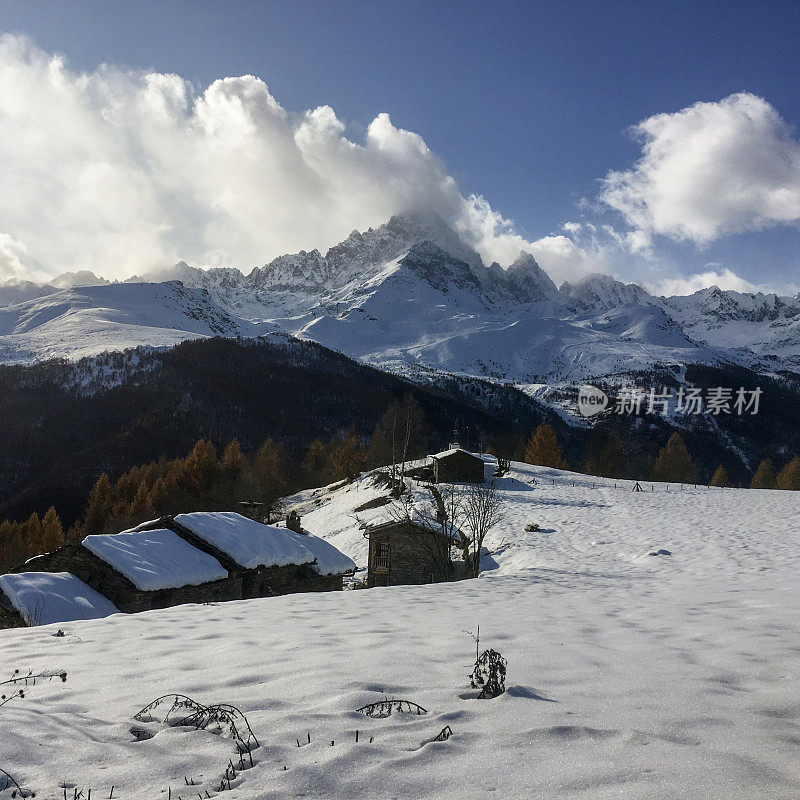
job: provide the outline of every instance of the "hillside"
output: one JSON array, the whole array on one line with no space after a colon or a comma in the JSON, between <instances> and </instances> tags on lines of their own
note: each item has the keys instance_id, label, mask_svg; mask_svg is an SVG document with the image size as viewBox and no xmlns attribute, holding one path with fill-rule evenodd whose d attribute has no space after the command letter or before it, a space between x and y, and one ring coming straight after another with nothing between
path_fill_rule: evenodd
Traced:
<instances>
[{"instance_id":1,"label":"hillside","mask_svg":"<svg viewBox=\"0 0 800 800\"><path fill-rule=\"evenodd\" d=\"M215 795L230 761L236 765L231 797L275 798L300 795L330 798L591 798L790 798L800 793L796 755L798 717L796 644L800 630L797 588L799 514L795 493L657 486L637 494L623 483L515 464L499 485L505 514L490 539L480 579L461 583L292 596L207 606L191 606L63 626L65 636L55 638L56 626L0 632L0 671L66 669L68 682L40 683L0 711L1 767L44 800L62 798L64 786L116 798ZM230 702L241 708L260 742L252 767L241 772L233 741L208 732L134 721L134 715L158 695L182 692L203 703ZM368 477L349 487L300 498L318 509L304 515L304 524L359 557L360 531L350 512L373 493ZM508 691L496 700L475 700L466 680L475 645L463 631L481 625L481 645L498 649L508 661ZM369 719L355 709L386 698L412 700L429 713ZM429 743L447 725L453 734L446 742ZM132 729L145 729L152 738L136 741ZM541 525L538 533L523 532L529 521Z\"/></svg>"},{"instance_id":2,"label":"hillside","mask_svg":"<svg viewBox=\"0 0 800 800\"><path fill-rule=\"evenodd\" d=\"M69 363L49 362L28 367L0 367L0 415L8 421L0 441L0 518L23 519L54 504L67 525L83 511L89 490L103 471L115 478L133 466L165 458L183 457L200 437L212 441L220 452L235 437L247 453L256 450L271 437L284 446L297 466L315 438L326 441L352 428L365 443L390 403L411 393L419 402L434 449L446 444L456 424L474 446L503 437L526 436L542 421L551 421L564 435L565 446L573 440L565 424L548 409L521 392L480 383L421 386L363 365L311 342L303 342L278 334L257 340L203 339L185 342L170 350L144 349Z\"/></svg>"}]
</instances>

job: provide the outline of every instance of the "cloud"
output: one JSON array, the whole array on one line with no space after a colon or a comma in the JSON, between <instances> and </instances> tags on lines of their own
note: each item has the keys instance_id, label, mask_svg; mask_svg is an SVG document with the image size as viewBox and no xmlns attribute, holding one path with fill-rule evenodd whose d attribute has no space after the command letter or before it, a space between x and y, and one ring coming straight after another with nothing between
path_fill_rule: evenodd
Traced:
<instances>
[{"instance_id":1,"label":"cloud","mask_svg":"<svg viewBox=\"0 0 800 800\"><path fill-rule=\"evenodd\" d=\"M363 141L351 141L345 134L345 125L328 105L296 114L282 107L262 80L253 76L221 78L200 91L176 74L147 74L103 65L90 74L71 71L62 56L47 54L24 36L0 36L0 161L4 166L4 190L0 197L0 232L0 275L87 269L118 279L168 265L181 258L199 265L234 265L246 270L279 254L316 247L325 250L354 230L382 224L393 214L408 210L435 210L489 261L511 262L522 249L530 250L558 280L596 270L593 254L561 234L529 242L481 196L465 196L440 160L417 134L395 126L387 114L379 114L368 126Z\"/></svg>"},{"instance_id":2,"label":"cloud","mask_svg":"<svg viewBox=\"0 0 800 800\"><path fill-rule=\"evenodd\" d=\"M0 280L7 280L21 277L24 271L24 268L21 260L25 255L25 246L8 234L4 233L0 233Z\"/></svg>"},{"instance_id":3,"label":"cloud","mask_svg":"<svg viewBox=\"0 0 800 800\"><path fill-rule=\"evenodd\" d=\"M765 100L750 93L737 93L717 102L701 102L674 113L657 114L633 127L633 135L642 142L642 156L629 170L609 172L603 181L600 197L601 202L620 212L632 229L626 244L632 252L648 252L655 234L704 245L726 234L760 229L800 221L800 144L774 107Z\"/></svg>"},{"instance_id":4,"label":"cloud","mask_svg":"<svg viewBox=\"0 0 800 800\"><path fill-rule=\"evenodd\" d=\"M712 269L684 277L667 278L654 282L647 283L645 287L653 294L666 296L679 295L688 295L705 288L716 286L723 290L732 290L740 292L755 292L762 291L763 287L757 286L741 278L728 268ZM708 264L707 267L719 267L722 265Z\"/></svg>"}]
</instances>

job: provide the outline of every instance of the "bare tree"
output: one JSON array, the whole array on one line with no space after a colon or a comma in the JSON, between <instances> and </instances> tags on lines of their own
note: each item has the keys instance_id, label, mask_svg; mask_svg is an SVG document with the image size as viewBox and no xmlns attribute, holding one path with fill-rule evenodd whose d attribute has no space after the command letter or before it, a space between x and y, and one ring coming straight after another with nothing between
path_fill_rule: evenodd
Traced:
<instances>
[{"instance_id":1,"label":"bare tree","mask_svg":"<svg viewBox=\"0 0 800 800\"><path fill-rule=\"evenodd\" d=\"M452 549L457 546L464 552L468 546L468 541L460 529L464 517L463 498L461 494L452 483L428 486L434 502L433 508L423 515L423 524L427 527L440 533L450 555L449 567L451 579L455 577L452 559Z\"/></svg>"},{"instance_id":2,"label":"bare tree","mask_svg":"<svg viewBox=\"0 0 800 800\"><path fill-rule=\"evenodd\" d=\"M489 483L475 484L470 487L462 499L463 507L463 522L464 526L470 534L470 570L473 577L477 577L480 570L480 555L484 540L490 529L500 520L500 501L497 494L495 481Z\"/></svg>"},{"instance_id":3,"label":"bare tree","mask_svg":"<svg viewBox=\"0 0 800 800\"><path fill-rule=\"evenodd\" d=\"M409 458L419 457L427 445L427 431L423 413L413 396L407 395L404 400L392 402L374 429L369 446L368 461L374 466L389 465L389 484L393 497L399 497L403 492L406 463Z\"/></svg>"},{"instance_id":4,"label":"bare tree","mask_svg":"<svg viewBox=\"0 0 800 800\"><path fill-rule=\"evenodd\" d=\"M399 480L399 492L403 493L404 487L405 469L409 442L411 431L413 415L413 409L410 405L407 406L405 424L405 433L403 441L402 458L402 463Z\"/></svg>"},{"instance_id":5,"label":"bare tree","mask_svg":"<svg viewBox=\"0 0 800 800\"><path fill-rule=\"evenodd\" d=\"M447 576L449 580L454 580L455 574L452 557L452 548L462 537L459 527L461 516L461 498L454 486L448 485L443 494L435 487L430 487L434 503L424 507L415 507L411 495L404 495L388 510L392 521L407 523L406 535L420 553L425 553L438 572Z\"/></svg>"}]
</instances>

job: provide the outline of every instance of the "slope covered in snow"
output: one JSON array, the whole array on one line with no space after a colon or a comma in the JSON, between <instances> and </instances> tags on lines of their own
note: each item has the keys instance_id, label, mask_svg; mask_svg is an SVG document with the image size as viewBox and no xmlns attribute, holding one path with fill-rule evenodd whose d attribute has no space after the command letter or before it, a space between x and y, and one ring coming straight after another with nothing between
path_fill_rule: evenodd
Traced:
<instances>
[{"instance_id":1,"label":"slope covered in snow","mask_svg":"<svg viewBox=\"0 0 800 800\"><path fill-rule=\"evenodd\" d=\"M0 632L0 671L65 669L67 683L39 683L0 712L0 766L44 800L62 798L65 786L116 798L215 795L232 761L231 796L264 800L295 796L338 798L486 798L596 800L619 798L786 800L800 795L800 769L797 762L800 607L797 591L799 510L795 493L656 485L635 493L628 484L515 464L499 484L505 513L488 540L481 578L452 584L301 595L169 609L68 625L61 639L48 627ZM242 771L233 741L209 732L133 719L154 698L173 691L205 703L233 702L245 714L261 745ZM381 491L367 475L349 486L305 494L303 525L344 545L364 532L346 515ZM477 624L482 646L498 649L508 661L507 692L495 700L477 700L467 681ZM420 716L396 713L384 719L357 714L356 708L388 698L413 700L428 711ZM433 741L447 725L453 734L445 741ZM357 514L364 521L381 512L375 509ZM541 526L536 534L523 531L528 522Z\"/></svg>"},{"instance_id":2,"label":"slope covered in snow","mask_svg":"<svg viewBox=\"0 0 800 800\"><path fill-rule=\"evenodd\" d=\"M179 281L160 284L114 284L68 289L48 294L43 297L0 309L0 360L7 362L27 362L56 357L78 358L108 351L119 351L141 345L168 346L196 337L254 335L253 326L222 309L206 292L185 287Z\"/></svg>"}]
</instances>

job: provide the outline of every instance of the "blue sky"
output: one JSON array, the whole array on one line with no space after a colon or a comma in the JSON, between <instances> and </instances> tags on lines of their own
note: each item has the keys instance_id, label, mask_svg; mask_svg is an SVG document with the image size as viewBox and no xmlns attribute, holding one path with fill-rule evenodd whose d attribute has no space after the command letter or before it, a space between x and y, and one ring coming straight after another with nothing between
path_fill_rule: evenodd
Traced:
<instances>
[{"instance_id":1,"label":"blue sky","mask_svg":"<svg viewBox=\"0 0 800 800\"><path fill-rule=\"evenodd\" d=\"M642 141L630 135L629 127L658 114L674 114L699 102L716 103L736 93L751 92L777 112L796 145L800 108L796 68L800 60L800 4L787 2L620 3L362 3L144 2L131 3L79 2L46 3L6 0L0 11L0 30L28 35L45 53L64 53L71 71L92 73L100 63L179 75L201 91L219 77L253 74L263 79L282 108L295 112L331 105L351 141L363 141L368 124L381 112L388 112L395 127L416 132L442 161L464 195L479 194L527 240L561 234L566 221L611 225L618 236L637 226L612 206L596 202L609 170L629 171L642 154ZM603 263L623 277L662 278L728 268L749 283L784 288L799 283L798 223L789 211L780 219L719 226L712 236L684 236L659 233L668 223L655 222L647 250L618 246L602 237Z\"/></svg>"}]
</instances>

